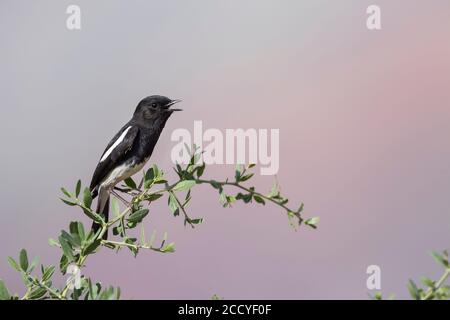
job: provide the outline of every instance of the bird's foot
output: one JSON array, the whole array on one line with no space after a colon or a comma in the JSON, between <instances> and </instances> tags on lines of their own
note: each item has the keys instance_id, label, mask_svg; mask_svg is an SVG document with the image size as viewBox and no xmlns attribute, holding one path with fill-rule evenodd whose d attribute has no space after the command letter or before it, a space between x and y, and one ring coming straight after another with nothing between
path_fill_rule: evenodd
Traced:
<instances>
[{"instance_id":1,"label":"bird's foot","mask_svg":"<svg viewBox=\"0 0 450 320\"><path fill-rule=\"evenodd\" d=\"M125 199L114 190L112 190L111 193L125 205L125 206L130 207L132 206L131 202L130 202Z\"/></svg>"}]
</instances>

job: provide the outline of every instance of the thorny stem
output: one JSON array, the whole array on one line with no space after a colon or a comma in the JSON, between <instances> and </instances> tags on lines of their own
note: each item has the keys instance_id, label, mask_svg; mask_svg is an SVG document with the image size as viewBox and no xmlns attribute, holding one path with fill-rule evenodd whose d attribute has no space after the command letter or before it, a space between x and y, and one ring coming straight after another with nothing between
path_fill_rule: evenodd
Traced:
<instances>
[{"instance_id":1,"label":"thorny stem","mask_svg":"<svg viewBox=\"0 0 450 320\"><path fill-rule=\"evenodd\" d=\"M221 185L233 186L252 194L252 195L256 195L281 207L286 210L286 211L291 212L299 219L300 224L303 220L299 213L294 210L291 209L284 204L278 201L277 200L255 191L249 190L251 189L247 188L236 182L232 182L224 181L220 182L216 181L199 179L196 179L196 182L200 184L203 183L211 184L214 183Z\"/></svg>"},{"instance_id":2,"label":"thorny stem","mask_svg":"<svg viewBox=\"0 0 450 320\"><path fill-rule=\"evenodd\" d=\"M128 202L113 190L112 194L128 206L123 211L113 219L107 222L97 213L85 206L83 202L77 199L76 203L84 210L89 212L100 221L101 229L95 240L101 240L101 244L131 248L137 250L141 248L145 249L149 249L160 252L165 252L160 248L156 248L150 245L142 244L136 244L102 239L104 235L110 227L120 221L124 222L125 216L131 212L135 203L139 204L142 201L149 195L161 194L167 192L174 198L184 215L186 221L193 229L194 226L183 205L178 198L173 190L178 183L184 179L180 179L171 185L166 184L165 188L149 192L154 185L153 183L142 190L140 186L131 190L115 188L115 190L131 195L132 199ZM292 210L280 201L243 186L237 182L222 181L222 182L197 178L193 180L198 184L208 184L213 185L214 183L223 186L231 186L236 187L250 194L258 196L281 207L287 211L292 213L298 218L300 223L304 220L300 217L300 211ZM27 275L32 282L48 291L53 296L59 299L67 299L69 288L68 283L63 289L61 294L46 285L39 280ZM89 255L85 255L81 252L76 263L80 269ZM449 270L447 270L444 276L436 285L439 287L449 275ZM27 299L31 291L29 289L22 299ZM431 297L432 292L426 295Z\"/></svg>"},{"instance_id":3,"label":"thorny stem","mask_svg":"<svg viewBox=\"0 0 450 320\"><path fill-rule=\"evenodd\" d=\"M243 186L237 182L204 180L205 179L195 179L197 184L211 184L216 183L223 186L231 186L236 187L253 195L256 195L285 209L286 211L294 213L301 223L303 220L298 212L292 210L284 204L272 198ZM153 185L144 190L136 189L139 193L133 196L130 204L141 202L146 195L159 194L167 192L173 196L184 215L186 221L193 229L194 227L189 216L178 198L173 191L173 188L182 180L180 180L171 185L166 185L165 188L150 192L150 190ZM102 227L97 239L101 239L105 233L111 226L124 219L127 214L132 210L132 205L129 205L125 210L109 222L101 221ZM138 245L108 240L101 240L102 245L107 245L124 246L135 249L149 249L160 252L162 249L144 245ZM61 294L59 294L36 279L34 280L38 282L38 285L44 288L59 299L66 299L69 288L67 284ZM82 267L84 262L87 258L87 256L80 254L77 264L78 267ZM447 270L443 277L437 282L436 287L439 287L449 275L449 270ZM425 298L426 299L430 297L434 291L430 291ZM119 199L125 200L114 192L113 195ZM86 209L83 203L79 202L79 204L82 208ZM29 293L28 290L23 299L26 299Z\"/></svg>"},{"instance_id":4,"label":"thorny stem","mask_svg":"<svg viewBox=\"0 0 450 320\"><path fill-rule=\"evenodd\" d=\"M305 220L301 217L299 212L291 209L284 204L277 200L267 196L261 193L251 190L236 182L222 181L216 181L200 179L195 179L197 184L211 184L216 183L223 186L232 186L236 187L253 195L256 195L262 198L279 206L289 212L293 213L298 219L300 224ZM148 194L158 194L168 192L174 197L178 205L182 211L185 217L185 221L189 223L192 228L195 226L191 223L191 220L183 206L172 190L181 180L180 180L175 183L164 188L148 193L149 189L143 191L139 189L135 190L141 193L133 197L142 197Z\"/></svg>"}]
</instances>

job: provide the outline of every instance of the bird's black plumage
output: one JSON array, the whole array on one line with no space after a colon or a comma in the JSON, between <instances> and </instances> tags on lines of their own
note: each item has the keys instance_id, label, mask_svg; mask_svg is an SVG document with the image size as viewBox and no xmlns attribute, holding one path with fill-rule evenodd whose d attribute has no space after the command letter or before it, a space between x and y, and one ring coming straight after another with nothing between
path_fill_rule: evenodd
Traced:
<instances>
[{"instance_id":1,"label":"bird's black plumage","mask_svg":"<svg viewBox=\"0 0 450 320\"><path fill-rule=\"evenodd\" d=\"M107 222L109 209L109 196L111 191L117 183L131 176L143 167L150 157L169 116L175 111L179 111L181 109L170 109L171 106L180 101L157 95L145 98L138 104L131 120L126 123L113 138L106 147L94 172L90 186L91 191L94 198L98 195L97 206L97 213L102 214ZM93 227L94 232L98 230L99 225L94 222Z\"/></svg>"},{"instance_id":2,"label":"bird's black plumage","mask_svg":"<svg viewBox=\"0 0 450 320\"><path fill-rule=\"evenodd\" d=\"M102 155L102 158L105 154L113 145L127 128L131 128L127 132L122 142L115 147L107 158L99 162L93 175L90 186L91 189L94 193L94 197L96 197L98 190L99 185L104 178L118 165L120 165L121 160L126 160L126 154L130 151L137 140L139 132L139 128L135 125L133 125L130 120L113 138L109 143Z\"/></svg>"}]
</instances>

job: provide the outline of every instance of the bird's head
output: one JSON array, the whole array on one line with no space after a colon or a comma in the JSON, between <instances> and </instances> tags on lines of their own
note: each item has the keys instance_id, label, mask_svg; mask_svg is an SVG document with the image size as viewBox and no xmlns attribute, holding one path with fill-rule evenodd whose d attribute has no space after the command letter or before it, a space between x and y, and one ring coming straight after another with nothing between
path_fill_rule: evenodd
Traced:
<instances>
[{"instance_id":1,"label":"bird's head","mask_svg":"<svg viewBox=\"0 0 450 320\"><path fill-rule=\"evenodd\" d=\"M175 111L181 111L182 109L171 108L172 106L181 101L182 100L173 100L167 97L158 95L153 95L142 99L136 108L134 115L134 117L140 118L140 120L149 121L161 119L167 120L171 114Z\"/></svg>"}]
</instances>

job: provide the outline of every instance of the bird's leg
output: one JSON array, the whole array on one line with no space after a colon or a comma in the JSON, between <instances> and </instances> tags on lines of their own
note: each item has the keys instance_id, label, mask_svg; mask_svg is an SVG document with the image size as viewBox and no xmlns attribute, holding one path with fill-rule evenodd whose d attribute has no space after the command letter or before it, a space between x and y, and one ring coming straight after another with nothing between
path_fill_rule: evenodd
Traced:
<instances>
[{"instance_id":1,"label":"bird's leg","mask_svg":"<svg viewBox=\"0 0 450 320\"><path fill-rule=\"evenodd\" d=\"M118 187L114 187L114 190L121 191L119 192L127 194L133 197L137 195L138 194L137 192L142 192L141 190L137 189L136 188L136 192L132 192L134 191L133 190L120 188Z\"/></svg>"},{"instance_id":2,"label":"bird's leg","mask_svg":"<svg viewBox=\"0 0 450 320\"><path fill-rule=\"evenodd\" d=\"M131 207L131 203L125 199L121 196L113 189L112 191L111 189L111 193L117 198L124 203L127 207Z\"/></svg>"}]
</instances>

